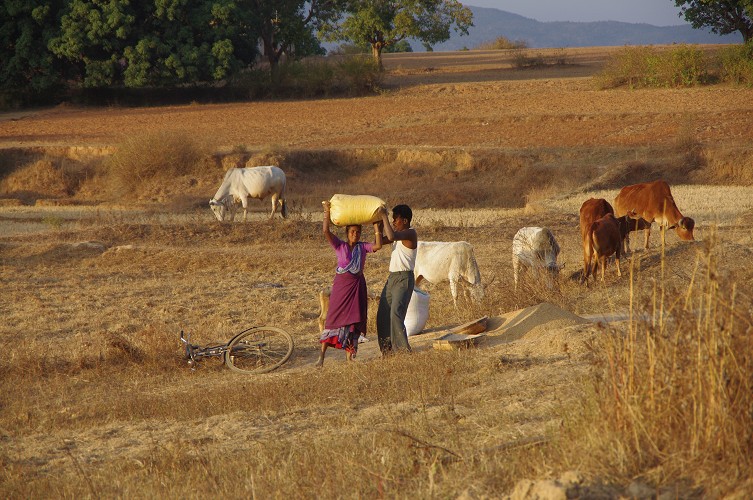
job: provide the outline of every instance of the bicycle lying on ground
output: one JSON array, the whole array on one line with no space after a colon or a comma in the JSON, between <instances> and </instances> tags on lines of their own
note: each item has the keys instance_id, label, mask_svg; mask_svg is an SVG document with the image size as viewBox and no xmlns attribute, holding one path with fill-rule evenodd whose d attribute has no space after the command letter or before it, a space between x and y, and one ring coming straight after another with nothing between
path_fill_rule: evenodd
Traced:
<instances>
[{"instance_id":1,"label":"bicycle lying on ground","mask_svg":"<svg viewBox=\"0 0 753 500\"><path fill-rule=\"evenodd\" d=\"M289 359L294 349L293 337L285 330L275 327L260 326L246 329L237 334L225 344L202 347L190 343L190 333L186 339L182 330L180 334L180 339L185 348L185 357L190 367L194 367L199 360L210 357L223 357L225 365L233 371L251 374L267 373L279 367Z\"/></svg>"}]
</instances>

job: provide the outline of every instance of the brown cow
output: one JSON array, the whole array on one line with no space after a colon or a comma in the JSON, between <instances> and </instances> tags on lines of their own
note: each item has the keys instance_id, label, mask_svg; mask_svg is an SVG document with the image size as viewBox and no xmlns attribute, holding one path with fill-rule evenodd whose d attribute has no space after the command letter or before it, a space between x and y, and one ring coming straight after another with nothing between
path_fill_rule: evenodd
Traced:
<instances>
[{"instance_id":1,"label":"brown cow","mask_svg":"<svg viewBox=\"0 0 753 500\"><path fill-rule=\"evenodd\" d=\"M652 182L637 184L623 187L614 201L615 215L620 216L630 214L631 220L629 231L645 230L645 250L649 248L650 227L653 222L657 222L661 228L662 246L664 246L666 229L674 228L680 240L693 241L694 220L681 214L677 207L670 191L669 185L662 180ZM629 248L629 236L626 242Z\"/></svg>"},{"instance_id":2,"label":"brown cow","mask_svg":"<svg viewBox=\"0 0 753 500\"><path fill-rule=\"evenodd\" d=\"M617 220L613 214L609 213L591 223L586 233L583 245L584 256L584 268L581 282L587 281L589 273L596 277L596 268L599 263L601 264L601 281L604 281L606 263L609 256L615 253L615 259L617 271L617 275L621 276L620 266L621 240L620 227ZM592 268L592 258L594 263Z\"/></svg>"},{"instance_id":3,"label":"brown cow","mask_svg":"<svg viewBox=\"0 0 753 500\"><path fill-rule=\"evenodd\" d=\"M625 238L627 236L629 217L637 215L632 212L628 212L625 217L617 217L612 207L607 200L600 198L599 199L591 198L583 203L580 209L580 227L582 240L585 238L586 232L589 228L591 223L609 213L614 214L620 227L621 238Z\"/></svg>"},{"instance_id":4,"label":"brown cow","mask_svg":"<svg viewBox=\"0 0 753 500\"><path fill-rule=\"evenodd\" d=\"M586 249L586 244L590 227L593 222L608 214L614 215L614 210L607 200L600 198L599 199L591 198L583 203L580 209L580 227L581 235L584 251L583 256L584 266L583 277L587 274L586 269L588 265L587 263L590 256ZM620 239L620 245L623 249L623 242L628 233L628 226L631 220L628 216L623 216L615 219L618 223Z\"/></svg>"}]
</instances>

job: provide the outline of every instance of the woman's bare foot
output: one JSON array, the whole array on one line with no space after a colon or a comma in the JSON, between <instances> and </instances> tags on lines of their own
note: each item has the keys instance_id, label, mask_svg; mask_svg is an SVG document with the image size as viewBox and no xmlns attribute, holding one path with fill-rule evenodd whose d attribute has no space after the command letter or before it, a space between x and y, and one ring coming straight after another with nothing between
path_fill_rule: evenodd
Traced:
<instances>
[{"instance_id":1,"label":"woman's bare foot","mask_svg":"<svg viewBox=\"0 0 753 500\"><path fill-rule=\"evenodd\" d=\"M323 365L324 359L324 355L322 354L321 353L315 365L317 367L322 367Z\"/></svg>"}]
</instances>

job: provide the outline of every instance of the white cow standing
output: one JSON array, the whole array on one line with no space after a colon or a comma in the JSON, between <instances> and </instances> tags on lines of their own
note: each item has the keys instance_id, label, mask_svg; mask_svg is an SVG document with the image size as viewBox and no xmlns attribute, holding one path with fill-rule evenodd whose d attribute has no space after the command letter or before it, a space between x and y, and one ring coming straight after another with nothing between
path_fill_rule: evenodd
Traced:
<instances>
[{"instance_id":1,"label":"white cow standing","mask_svg":"<svg viewBox=\"0 0 753 500\"><path fill-rule=\"evenodd\" d=\"M453 303L457 306L458 283L462 280L471 285L471 298L477 302L483 300L484 292L478 267L472 245L466 241L446 242L419 241L418 246L414 272L415 276L415 284L417 288L423 279L433 284L449 280Z\"/></svg>"},{"instance_id":2,"label":"white cow standing","mask_svg":"<svg viewBox=\"0 0 753 500\"><path fill-rule=\"evenodd\" d=\"M514 236L512 248L512 259L515 287L517 290L520 269L530 268L537 273L541 270L547 270L548 283L551 287L551 277L556 276L561 268L556 262L561 249L549 228L533 227L523 227Z\"/></svg>"},{"instance_id":3,"label":"white cow standing","mask_svg":"<svg viewBox=\"0 0 753 500\"><path fill-rule=\"evenodd\" d=\"M267 196L271 196L272 206L270 220L279 208L283 218L287 218L286 191L286 175L278 166L258 166L256 167L232 168L227 171L220 187L209 203L211 209L218 221L224 221L226 215L230 215L230 221L234 220L239 202L243 208L243 222L247 220L248 204L248 198L256 198L262 200Z\"/></svg>"}]
</instances>

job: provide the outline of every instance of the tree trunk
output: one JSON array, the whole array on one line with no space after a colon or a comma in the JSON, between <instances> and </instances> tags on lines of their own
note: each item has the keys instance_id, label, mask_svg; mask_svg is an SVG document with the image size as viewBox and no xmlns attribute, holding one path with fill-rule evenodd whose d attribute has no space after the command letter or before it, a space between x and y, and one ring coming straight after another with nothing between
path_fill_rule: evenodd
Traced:
<instances>
[{"instance_id":1,"label":"tree trunk","mask_svg":"<svg viewBox=\"0 0 753 500\"><path fill-rule=\"evenodd\" d=\"M263 48L263 54L266 58L270 67L271 79L274 84L278 83L279 73L279 62L280 58L278 52L275 48L274 35L270 30L269 34L263 33L261 37Z\"/></svg>"},{"instance_id":2,"label":"tree trunk","mask_svg":"<svg viewBox=\"0 0 753 500\"><path fill-rule=\"evenodd\" d=\"M753 39L753 28L747 28L749 29L740 30L742 34L743 38L743 43L745 44L749 42Z\"/></svg>"},{"instance_id":3,"label":"tree trunk","mask_svg":"<svg viewBox=\"0 0 753 500\"><path fill-rule=\"evenodd\" d=\"M372 55L375 61L377 62L379 70L382 71L384 70L382 59L382 51L383 45L379 43L376 43L371 45L372 51Z\"/></svg>"}]
</instances>

